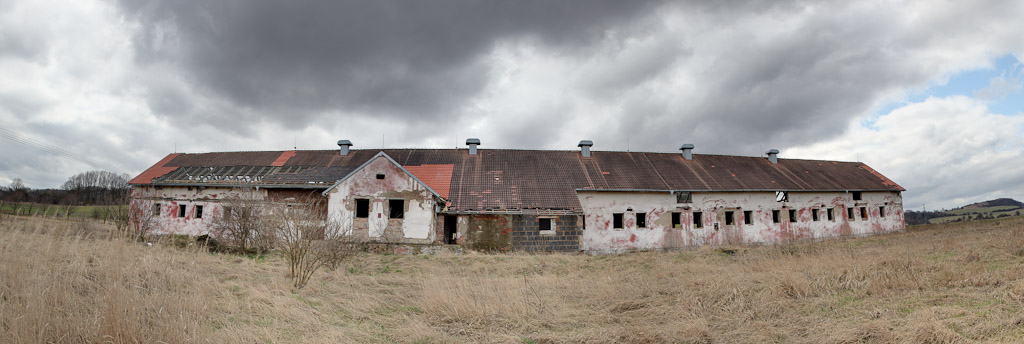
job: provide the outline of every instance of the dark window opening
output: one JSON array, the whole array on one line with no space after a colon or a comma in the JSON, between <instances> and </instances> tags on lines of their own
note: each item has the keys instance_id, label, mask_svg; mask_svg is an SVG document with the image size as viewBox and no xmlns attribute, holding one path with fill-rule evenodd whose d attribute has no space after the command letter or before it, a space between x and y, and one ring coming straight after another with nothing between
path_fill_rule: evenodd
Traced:
<instances>
[{"instance_id":1,"label":"dark window opening","mask_svg":"<svg viewBox=\"0 0 1024 344\"><path fill-rule=\"evenodd\" d=\"M743 214L744 218L744 224L748 225L752 225L753 223L753 218L752 211L748 210L746 212L745 210Z\"/></svg>"},{"instance_id":2,"label":"dark window opening","mask_svg":"<svg viewBox=\"0 0 1024 344\"><path fill-rule=\"evenodd\" d=\"M404 200L398 199L400 200L389 200L389 219L400 219L404 218Z\"/></svg>"},{"instance_id":3,"label":"dark window opening","mask_svg":"<svg viewBox=\"0 0 1024 344\"><path fill-rule=\"evenodd\" d=\"M816 209L811 209L812 221L819 221L819 209L815 208Z\"/></svg>"},{"instance_id":4,"label":"dark window opening","mask_svg":"<svg viewBox=\"0 0 1024 344\"><path fill-rule=\"evenodd\" d=\"M834 210L834 208L827 208L826 211L826 216L828 221L835 221Z\"/></svg>"},{"instance_id":5,"label":"dark window opening","mask_svg":"<svg viewBox=\"0 0 1024 344\"><path fill-rule=\"evenodd\" d=\"M848 218L849 220L853 220L855 215L854 214L854 208L850 207L851 208L847 208Z\"/></svg>"},{"instance_id":6,"label":"dark window opening","mask_svg":"<svg viewBox=\"0 0 1024 344\"><path fill-rule=\"evenodd\" d=\"M672 212L671 215L671 222L672 228L681 228L681 218L680 213L676 212Z\"/></svg>"},{"instance_id":7,"label":"dark window opening","mask_svg":"<svg viewBox=\"0 0 1024 344\"><path fill-rule=\"evenodd\" d=\"M879 210L880 217L885 217L885 207L880 205Z\"/></svg>"},{"instance_id":8,"label":"dark window opening","mask_svg":"<svg viewBox=\"0 0 1024 344\"><path fill-rule=\"evenodd\" d=\"M385 174L376 174L376 179L380 180L385 179Z\"/></svg>"},{"instance_id":9,"label":"dark window opening","mask_svg":"<svg viewBox=\"0 0 1024 344\"><path fill-rule=\"evenodd\" d=\"M186 213L186 205L179 205L178 212L178 217L185 217Z\"/></svg>"},{"instance_id":10,"label":"dark window opening","mask_svg":"<svg viewBox=\"0 0 1024 344\"><path fill-rule=\"evenodd\" d=\"M196 205L195 208L195 218L202 218L203 212L203 206L201 205Z\"/></svg>"},{"instance_id":11,"label":"dark window opening","mask_svg":"<svg viewBox=\"0 0 1024 344\"><path fill-rule=\"evenodd\" d=\"M552 229L552 219L548 218L540 218L538 223L538 227L539 231L551 231Z\"/></svg>"},{"instance_id":12,"label":"dark window opening","mask_svg":"<svg viewBox=\"0 0 1024 344\"><path fill-rule=\"evenodd\" d=\"M789 209L788 212L789 218L789 222L797 222L797 211L794 209Z\"/></svg>"},{"instance_id":13,"label":"dark window opening","mask_svg":"<svg viewBox=\"0 0 1024 344\"><path fill-rule=\"evenodd\" d=\"M444 215L444 244L457 244L457 217L454 215Z\"/></svg>"},{"instance_id":14,"label":"dark window opening","mask_svg":"<svg viewBox=\"0 0 1024 344\"><path fill-rule=\"evenodd\" d=\"M161 212L161 204L159 203L154 203L152 211L153 216L159 216Z\"/></svg>"},{"instance_id":15,"label":"dark window opening","mask_svg":"<svg viewBox=\"0 0 1024 344\"><path fill-rule=\"evenodd\" d=\"M613 228L619 229L623 228L623 214L621 213L614 213L613 216Z\"/></svg>"},{"instance_id":16,"label":"dark window opening","mask_svg":"<svg viewBox=\"0 0 1024 344\"><path fill-rule=\"evenodd\" d=\"M691 192L678 192L676 193L677 203L692 203L692 196Z\"/></svg>"},{"instance_id":17,"label":"dark window opening","mask_svg":"<svg viewBox=\"0 0 1024 344\"><path fill-rule=\"evenodd\" d=\"M728 225L734 225L734 212L732 211L726 211L725 214L725 224Z\"/></svg>"},{"instance_id":18,"label":"dark window opening","mask_svg":"<svg viewBox=\"0 0 1024 344\"><path fill-rule=\"evenodd\" d=\"M356 211L355 218L369 218L369 199L355 199L356 207Z\"/></svg>"},{"instance_id":19,"label":"dark window opening","mask_svg":"<svg viewBox=\"0 0 1024 344\"><path fill-rule=\"evenodd\" d=\"M777 191L776 194L776 201L779 202L787 202L789 201L788 196L788 192L786 191Z\"/></svg>"},{"instance_id":20,"label":"dark window opening","mask_svg":"<svg viewBox=\"0 0 1024 344\"><path fill-rule=\"evenodd\" d=\"M645 228L646 226L646 213L636 213L636 224L638 228Z\"/></svg>"},{"instance_id":21,"label":"dark window opening","mask_svg":"<svg viewBox=\"0 0 1024 344\"><path fill-rule=\"evenodd\" d=\"M232 208L229 206L222 206L222 216L230 216L232 212Z\"/></svg>"},{"instance_id":22,"label":"dark window opening","mask_svg":"<svg viewBox=\"0 0 1024 344\"><path fill-rule=\"evenodd\" d=\"M853 191L852 194L853 200L862 200L862 195L860 191Z\"/></svg>"},{"instance_id":23,"label":"dark window opening","mask_svg":"<svg viewBox=\"0 0 1024 344\"><path fill-rule=\"evenodd\" d=\"M860 214L861 220L867 220L868 216L867 215L866 207L860 207Z\"/></svg>"},{"instance_id":24,"label":"dark window opening","mask_svg":"<svg viewBox=\"0 0 1024 344\"><path fill-rule=\"evenodd\" d=\"M780 210L774 209L772 211L772 219L773 223L780 223Z\"/></svg>"},{"instance_id":25,"label":"dark window opening","mask_svg":"<svg viewBox=\"0 0 1024 344\"><path fill-rule=\"evenodd\" d=\"M703 223L702 212L694 212L692 213L693 217L693 224L694 228L703 228Z\"/></svg>"}]
</instances>

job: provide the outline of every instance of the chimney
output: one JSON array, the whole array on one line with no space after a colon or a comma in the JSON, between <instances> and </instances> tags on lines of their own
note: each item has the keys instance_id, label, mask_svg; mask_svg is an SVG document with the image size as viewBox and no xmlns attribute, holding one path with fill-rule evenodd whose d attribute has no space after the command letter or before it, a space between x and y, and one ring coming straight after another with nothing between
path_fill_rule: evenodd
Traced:
<instances>
[{"instance_id":1,"label":"chimney","mask_svg":"<svg viewBox=\"0 0 1024 344\"><path fill-rule=\"evenodd\" d=\"M694 145L692 144L683 144L680 149L685 160L692 160L692 150L694 149Z\"/></svg>"},{"instance_id":2,"label":"chimney","mask_svg":"<svg viewBox=\"0 0 1024 344\"><path fill-rule=\"evenodd\" d=\"M767 153L769 161L774 164L778 164L778 158L779 150L775 149L770 149Z\"/></svg>"},{"instance_id":3,"label":"chimney","mask_svg":"<svg viewBox=\"0 0 1024 344\"><path fill-rule=\"evenodd\" d=\"M352 147L352 142L348 140L340 140L336 143L340 146L340 153L339 155L343 156L348 155L350 148L351 145Z\"/></svg>"},{"instance_id":4,"label":"chimney","mask_svg":"<svg viewBox=\"0 0 1024 344\"><path fill-rule=\"evenodd\" d=\"M480 145L480 140L477 138L467 138L466 143L469 147L469 154L472 155L476 155L477 153L477 146Z\"/></svg>"},{"instance_id":5,"label":"chimney","mask_svg":"<svg viewBox=\"0 0 1024 344\"><path fill-rule=\"evenodd\" d=\"M581 153L583 157L591 157L590 148L593 144L594 143L590 140L581 140L578 145L581 149Z\"/></svg>"}]
</instances>

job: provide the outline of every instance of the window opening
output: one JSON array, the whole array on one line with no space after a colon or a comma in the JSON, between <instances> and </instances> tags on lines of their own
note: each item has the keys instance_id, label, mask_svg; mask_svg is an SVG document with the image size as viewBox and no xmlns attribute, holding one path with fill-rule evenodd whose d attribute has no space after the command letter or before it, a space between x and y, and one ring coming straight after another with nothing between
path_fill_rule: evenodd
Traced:
<instances>
[{"instance_id":1,"label":"window opening","mask_svg":"<svg viewBox=\"0 0 1024 344\"><path fill-rule=\"evenodd\" d=\"M552 231L552 219L548 218L539 218L538 221L538 227L539 231L545 232L546 231Z\"/></svg>"},{"instance_id":2,"label":"window opening","mask_svg":"<svg viewBox=\"0 0 1024 344\"><path fill-rule=\"evenodd\" d=\"M861 220L867 220L868 218L866 210L866 207L860 207L860 214Z\"/></svg>"},{"instance_id":3,"label":"window opening","mask_svg":"<svg viewBox=\"0 0 1024 344\"><path fill-rule=\"evenodd\" d=\"M703 228L703 225L702 212L693 212L693 224L694 228Z\"/></svg>"},{"instance_id":4,"label":"window opening","mask_svg":"<svg viewBox=\"0 0 1024 344\"><path fill-rule=\"evenodd\" d=\"M389 219L400 219L404 218L404 200L400 199L396 200L392 199L393 200L389 200Z\"/></svg>"},{"instance_id":5,"label":"window opening","mask_svg":"<svg viewBox=\"0 0 1024 344\"><path fill-rule=\"evenodd\" d=\"M672 212L671 215L671 222L672 228L681 228L681 217L679 212Z\"/></svg>"},{"instance_id":6,"label":"window opening","mask_svg":"<svg viewBox=\"0 0 1024 344\"><path fill-rule=\"evenodd\" d=\"M186 211L186 205L182 204L183 205L179 205L178 212L178 217L185 217Z\"/></svg>"},{"instance_id":7,"label":"window opening","mask_svg":"<svg viewBox=\"0 0 1024 344\"><path fill-rule=\"evenodd\" d=\"M776 209L773 209L772 212L772 219L773 223L780 223L780 210Z\"/></svg>"},{"instance_id":8,"label":"window opening","mask_svg":"<svg viewBox=\"0 0 1024 344\"><path fill-rule=\"evenodd\" d=\"M797 211L794 209L789 209L788 212L789 218L789 222L797 222Z\"/></svg>"},{"instance_id":9,"label":"window opening","mask_svg":"<svg viewBox=\"0 0 1024 344\"><path fill-rule=\"evenodd\" d=\"M848 209L847 207L848 218L849 220L853 220L854 218L854 208L850 207Z\"/></svg>"},{"instance_id":10,"label":"window opening","mask_svg":"<svg viewBox=\"0 0 1024 344\"><path fill-rule=\"evenodd\" d=\"M376 174L376 179L381 180L385 179L385 174Z\"/></svg>"},{"instance_id":11,"label":"window opening","mask_svg":"<svg viewBox=\"0 0 1024 344\"><path fill-rule=\"evenodd\" d=\"M819 221L819 209L815 208L813 209L811 209L812 221Z\"/></svg>"},{"instance_id":12,"label":"window opening","mask_svg":"<svg viewBox=\"0 0 1024 344\"><path fill-rule=\"evenodd\" d=\"M201 205L196 205L195 208L195 218L202 218L203 212L203 206Z\"/></svg>"},{"instance_id":13,"label":"window opening","mask_svg":"<svg viewBox=\"0 0 1024 344\"><path fill-rule=\"evenodd\" d=\"M646 213L636 213L636 223L638 228L646 228Z\"/></svg>"},{"instance_id":14,"label":"window opening","mask_svg":"<svg viewBox=\"0 0 1024 344\"><path fill-rule=\"evenodd\" d=\"M725 214L725 224L728 225L734 225L734 212L732 211L726 211Z\"/></svg>"},{"instance_id":15,"label":"window opening","mask_svg":"<svg viewBox=\"0 0 1024 344\"><path fill-rule=\"evenodd\" d=\"M355 199L356 207L356 211L355 218L369 218L369 199Z\"/></svg>"},{"instance_id":16,"label":"window opening","mask_svg":"<svg viewBox=\"0 0 1024 344\"><path fill-rule=\"evenodd\" d=\"M744 220L744 224L748 225L752 225L753 223L753 218L752 211L748 210L747 210L743 212Z\"/></svg>"},{"instance_id":17,"label":"window opening","mask_svg":"<svg viewBox=\"0 0 1024 344\"><path fill-rule=\"evenodd\" d=\"M152 212L154 216L159 216L161 212L161 204L159 203L154 203L153 206Z\"/></svg>"},{"instance_id":18,"label":"window opening","mask_svg":"<svg viewBox=\"0 0 1024 344\"><path fill-rule=\"evenodd\" d=\"M879 210L880 217L885 217L885 207L880 205Z\"/></svg>"},{"instance_id":19,"label":"window opening","mask_svg":"<svg viewBox=\"0 0 1024 344\"><path fill-rule=\"evenodd\" d=\"M691 192L678 192L676 193L677 203L692 203L692 196Z\"/></svg>"},{"instance_id":20,"label":"window opening","mask_svg":"<svg viewBox=\"0 0 1024 344\"><path fill-rule=\"evenodd\" d=\"M826 212L827 220L829 221L833 221L835 220L834 215L834 208L827 208Z\"/></svg>"},{"instance_id":21,"label":"window opening","mask_svg":"<svg viewBox=\"0 0 1024 344\"><path fill-rule=\"evenodd\" d=\"M859 191L853 191L852 194L853 200L862 200L862 193Z\"/></svg>"},{"instance_id":22,"label":"window opening","mask_svg":"<svg viewBox=\"0 0 1024 344\"><path fill-rule=\"evenodd\" d=\"M787 202L789 201L788 196L788 191L777 191L776 194L776 202Z\"/></svg>"},{"instance_id":23,"label":"window opening","mask_svg":"<svg viewBox=\"0 0 1024 344\"><path fill-rule=\"evenodd\" d=\"M614 213L613 216L613 228L619 229L623 228L623 214L621 213Z\"/></svg>"}]
</instances>

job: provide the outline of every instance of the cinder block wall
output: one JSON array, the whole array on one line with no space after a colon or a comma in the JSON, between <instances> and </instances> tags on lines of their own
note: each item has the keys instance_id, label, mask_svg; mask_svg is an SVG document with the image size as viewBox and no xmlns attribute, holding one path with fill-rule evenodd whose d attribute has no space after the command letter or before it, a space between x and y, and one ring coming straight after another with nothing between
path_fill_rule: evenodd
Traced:
<instances>
[{"instance_id":1,"label":"cinder block wall","mask_svg":"<svg viewBox=\"0 0 1024 344\"><path fill-rule=\"evenodd\" d=\"M548 216L521 215L513 215L513 222L512 245L514 250L519 250L531 252L540 251L551 251L574 252L580 250L580 237L582 233L582 220L580 216L572 215L558 216L553 219L555 230L553 234L547 235L540 234L538 218L550 217Z\"/></svg>"}]
</instances>

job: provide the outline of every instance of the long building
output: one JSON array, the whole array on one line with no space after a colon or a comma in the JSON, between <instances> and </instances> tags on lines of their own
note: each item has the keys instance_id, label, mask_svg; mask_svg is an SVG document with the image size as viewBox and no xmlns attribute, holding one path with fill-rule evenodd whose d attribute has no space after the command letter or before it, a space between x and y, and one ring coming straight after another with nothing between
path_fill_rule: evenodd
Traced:
<instances>
[{"instance_id":1,"label":"long building","mask_svg":"<svg viewBox=\"0 0 1024 344\"><path fill-rule=\"evenodd\" d=\"M468 139L466 149L351 149L353 143L341 139L338 150L312 150L170 154L132 180L132 211L150 213L155 234L208 235L212 221L222 213L226 200L247 193L265 202L285 204L310 196L326 198L328 214L366 239L411 244L447 244L488 251L583 251L595 253L686 248L707 245L770 243L884 233L904 230L902 187L863 163L779 158L777 149L769 151L766 157L693 154L693 145L683 145L679 153L592 151L592 141L581 141L578 150L481 149L479 139Z\"/></svg>"}]
</instances>

